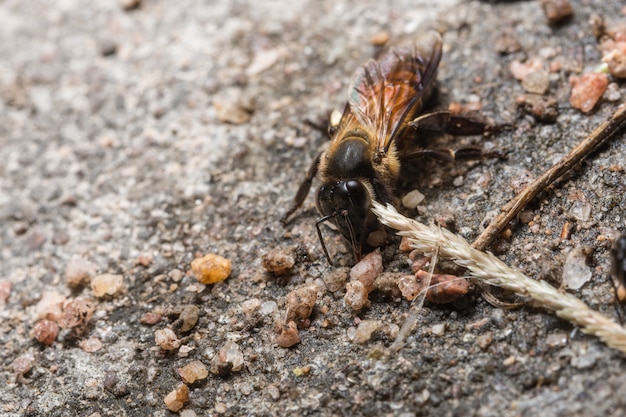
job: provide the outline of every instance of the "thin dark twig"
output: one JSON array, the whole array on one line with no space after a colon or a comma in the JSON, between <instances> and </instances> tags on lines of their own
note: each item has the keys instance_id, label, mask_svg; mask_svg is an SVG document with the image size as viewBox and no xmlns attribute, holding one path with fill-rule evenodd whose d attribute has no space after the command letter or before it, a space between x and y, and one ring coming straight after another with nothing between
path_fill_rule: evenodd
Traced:
<instances>
[{"instance_id":1,"label":"thin dark twig","mask_svg":"<svg viewBox=\"0 0 626 417\"><path fill-rule=\"evenodd\" d=\"M511 200L501 209L500 213L478 237L472 244L473 248L480 250L488 248L507 225L527 204L556 180L588 156L591 152L626 126L626 102L618 107L611 117L600 125L562 159Z\"/></svg>"}]
</instances>

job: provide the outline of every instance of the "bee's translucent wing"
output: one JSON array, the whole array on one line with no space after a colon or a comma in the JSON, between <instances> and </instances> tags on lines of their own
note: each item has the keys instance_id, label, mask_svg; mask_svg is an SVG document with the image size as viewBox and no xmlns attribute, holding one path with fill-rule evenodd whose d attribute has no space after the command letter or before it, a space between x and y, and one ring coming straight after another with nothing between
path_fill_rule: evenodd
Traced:
<instances>
[{"instance_id":1,"label":"bee's translucent wing","mask_svg":"<svg viewBox=\"0 0 626 417\"><path fill-rule=\"evenodd\" d=\"M406 123L416 117L430 93L434 84L442 52L442 38L436 31L429 32L412 46L392 49L377 60L370 60L355 72L349 92L348 103L342 121L344 125L350 122L352 118L376 132L378 143L378 150L386 152L394 138L406 127Z\"/></svg>"}]
</instances>

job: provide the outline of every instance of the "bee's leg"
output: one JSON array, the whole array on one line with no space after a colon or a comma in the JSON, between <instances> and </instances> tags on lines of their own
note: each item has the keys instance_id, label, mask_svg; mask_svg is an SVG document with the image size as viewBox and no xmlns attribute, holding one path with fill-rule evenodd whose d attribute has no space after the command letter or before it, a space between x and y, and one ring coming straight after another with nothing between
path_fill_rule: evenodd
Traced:
<instances>
[{"instance_id":1,"label":"bee's leg","mask_svg":"<svg viewBox=\"0 0 626 417\"><path fill-rule=\"evenodd\" d=\"M415 129L421 129L442 132L454 135L474 135L494 132L500 130L502 126L493 125L481 119L463 116L454 116L448 111L439 111L419 116L408 124ZM478 160L485 158L493 158L506 159L506 155L501 150L485 151L478 147L468 147L455 150L449 149L417 149L405 156L405 158L412 159L424 157L430 157L441 160L450 161Z\"/></svg>"},{"instance_id":2,"label":"bee's leg","mask_svg":"<svg viewBox=\"0 0 626 417\"><path fill-rule=\"evenodd\" d=\"M340 122L342 117L342 113L337 109L333 109L332 111L328 113L327 122L314 121L310 119L304 119L305 124L318 131L328 135L329 140L335 134Z\"/></svg>"},{"instance_id":3,"label":"bee's leg","mask_svg":"<svg viewBox=\"0 0 626 417\"><path fill-rule=\"evenodd\" d=\"M283 225L287 224L290 216L300 207L306 198L310 190L313 179L317 174L320 159L323 152L320 152L314 160L307 173L305 180L301 183L299 188L294 198L293 202L291 206L283 215L280 220Z\"/></svg>"},{"instance_id":4,"label":"bee's leg","mask_svg":"<svg viewBox=\"0 0 626 417\"><path fill-rule=\"evenodd\" d=\"M415 129L422 129L442 132L454 135L474 135L495 132L503 127L494 125L480 119L466 116L457 116L453 115L448 111L439 111L419 116L408 124Z\"/></svg>"},{"instance_id":5,"label":"bee's leg","mask_svg":"<svg viewBox=\"0 0 626 417\"><path fill-rule=\"evenodd\" d=\"M454 149L418 149L403 156L403 159L431 158L446 161L464 161L479 160L485 158L491 158L506 159L506 154L499 150L487 151L477 147L464 147L466 148Z\"/></svg>"}]
</instances>

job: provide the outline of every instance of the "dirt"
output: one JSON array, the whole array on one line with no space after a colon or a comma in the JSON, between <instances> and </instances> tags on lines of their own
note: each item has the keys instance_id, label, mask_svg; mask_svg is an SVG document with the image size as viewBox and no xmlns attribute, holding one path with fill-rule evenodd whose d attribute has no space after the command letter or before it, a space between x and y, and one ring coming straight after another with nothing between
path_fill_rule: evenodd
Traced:
<instances>
[{"instance_id":1,"label":"dirt","mask_svg":"<svg viewBox=\"0 0 626 417\"><path fill-rule=\"evenodd\" d=\"M617 416L626 414L624 356L547 311L527 306L507 311L490 306L476 291L449 305L426 305L417 327L398 354L387 351L412 304L391 295L372 292L370 307L356 313L344 306L342 286L328 290L324 282L355 262L347 245L338 234L323 225L324 241L336 265L327 264L315 231L316 210L312 194L286 229L279 222L316 154L327 144L327 136L313 125L325 125L332 108L343 108L352 71L378 52L379 42L409 40L426 26L445 31L436 108L460 104L510 128L486 137L440 137L427 146L459 148L470 145L507 151L508 159L452 163L424 160L403 175L397 198L417 189L425 197L416 210L402 210L422 221L438 221L470 241L519 188L557 161L625 101L625 83L616 80L592 113L584 114L570 106L568 77L597 69L601 55L589 20L595 13L614 23L626 21L622 1L571 1L575 15L555 26L548 24L539 1L493 2L360 1L220 1L208 2L144 0L138 8L126 9L119 2L41 1L0 3L0 263L0 354L0 414L10 416L170 416L163 399L182 382L177 370L196 360L213 370L207 378L189 385L189 400L179 413L185 417L210 415L523 416ZM578 290L568 290L611 319L619 320L610 274L610 242L625 229L624 142L622 133L530 204L491 251L529 275L563 288L562 271L571 249L587 257L578 268L591 276ZM61 330L52 345L43 345L32 338L42 298L56 293L67 300L89 299L96 309L86 323ZM516 103L526 92L508 66L531 57L559 65L549 76L550 117L539 120ZM320 288L309 326L299 330L300 343L288 349L277 346L275 327L285 317L285 295L307 283ZM66 270L78 257L98 274L123 275L123 289L98 299L80 277L67 282ZM232 261L232 272L224 282L204 286L189 271L193 259L213 252ZM400 240L391 239L382 251L386 273L411 273L408 256L397 249ZM292 270L277 276L264 271L261 257L276 247L293 256ZM154 332L171 327L181 344L171 352L159 349ZM381 329L360 345L354 339L358 323L372 319ZM199 308L189 320L189 304Z\"/></svg>"}]
</instances>

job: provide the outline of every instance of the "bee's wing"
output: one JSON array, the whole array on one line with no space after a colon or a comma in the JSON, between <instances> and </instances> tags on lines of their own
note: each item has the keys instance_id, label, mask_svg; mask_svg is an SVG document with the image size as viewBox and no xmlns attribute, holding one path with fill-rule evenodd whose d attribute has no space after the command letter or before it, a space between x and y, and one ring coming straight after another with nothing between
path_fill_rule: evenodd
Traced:
<instances>
[{"instance_id":1,"label":"bee's wing","mask_svg":"<svg viewBox=\"0 0 626 417\"><path fill-rule=\"evenodd\" d=\"M409 120L414 118L421 109L424 101L430 93L434 84L442 52L442 38L437 32L430 31L413 46L390 50L377 60L370 60L355 72L349 92L348 105L344 114L344 123L350 123L354 118L377 133L378 150L386 152L394 139Z\"/></svg>"}]
</instances>

